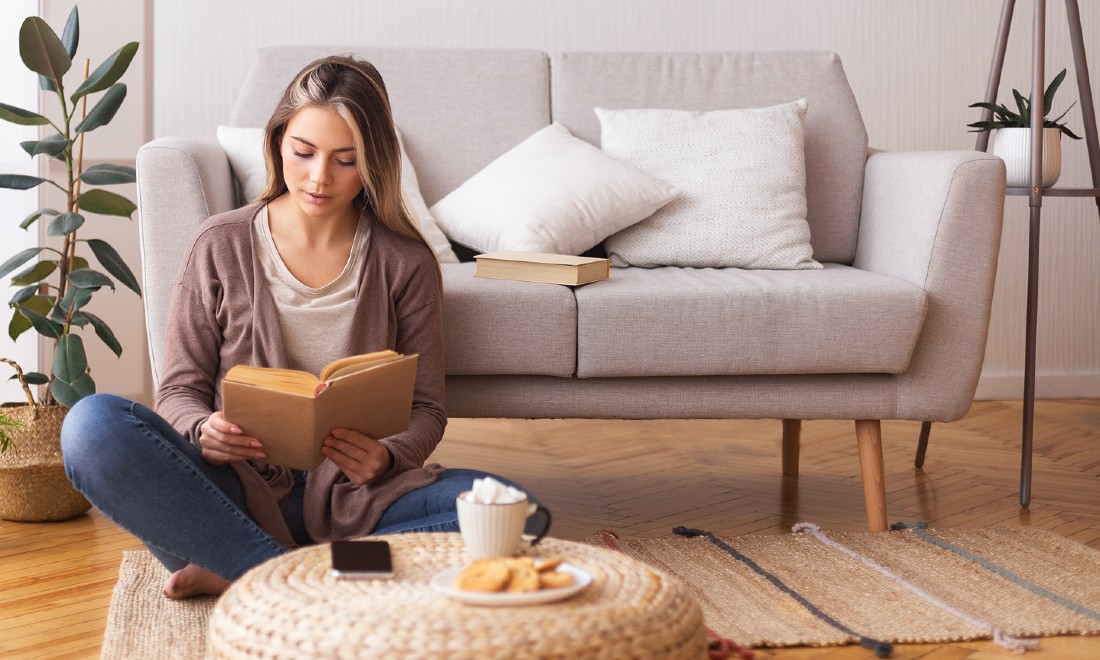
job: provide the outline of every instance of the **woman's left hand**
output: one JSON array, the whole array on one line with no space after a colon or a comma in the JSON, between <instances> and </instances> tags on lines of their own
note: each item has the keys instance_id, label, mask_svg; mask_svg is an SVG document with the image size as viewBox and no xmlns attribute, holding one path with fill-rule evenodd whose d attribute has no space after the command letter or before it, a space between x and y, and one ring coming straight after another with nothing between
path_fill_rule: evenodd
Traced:
<instances>
[{"instance_id":1,"label":"woman's left hand","mask_svg":"<svg viewBox=\"0 0 1100 660\"><path fill-rule=\"evenodd\" d=\"M358 432L346 429L333 429L323 444L322 453L336 464L353 484L360 485L372 483L389 469L391 461L389 450L375 439Z\"/></svg>"}]
</instances>

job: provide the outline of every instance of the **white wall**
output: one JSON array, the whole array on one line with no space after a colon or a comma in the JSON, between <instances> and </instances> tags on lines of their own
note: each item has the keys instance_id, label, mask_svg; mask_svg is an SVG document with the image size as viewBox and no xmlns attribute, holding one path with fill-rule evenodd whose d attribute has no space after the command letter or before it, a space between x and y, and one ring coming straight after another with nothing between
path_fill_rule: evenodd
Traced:
<instances>
[{"instance_id":1,"label":"white wall","mask_svg":"<svg viewBox=\"0 0 1100 660\"><path fill-rule=\"evenodd\" d=\"M84 147L84 167L106 162L133 166L137 149L152 136L147 100L152 92L145 75L151 71L147 22L151 12L151 0L95 0L80 3L80 39L73 67L65 77L65 85L70 94L79 85L83 75L84 58L89 58L92 71L118 48L130 41L142 42L138 53L121 82L127 84L127 97L111 123L87 134ZM151 402L151 380L141 299L128 289L119 285L114 292L106 288L96 294L88 309L105 320L124 349L121 357L116 357L98 338L90 327L81 332L88 354L91 373L100 392L112 392L145 403ZM101 238L114 246L141 282L140 257L136 220L88 214L78 238ZM75 0L41 0L41 15L60 36ZM64 208L64 197L53 188L45 191L46 206ZM41 97L43 112L56 117L57 99L53 94ZM135 187L131 184L106 188L136 202ZM52 362L53 342L41 342L41 359L44 365ZM64 166L54 161L49 174L57 180L64 179ZM41 244L53 244L57 239L47 238L44 224L39 228ZM95 264L94 258L86 247L78 247L78 252ZM101 92L88 101L88 110L102 97Z\"/></svg>"},{"instance_id":2,"label":"white wall","mask_svg":"<svg viewBox=\"0 0 1100 660\"><path fill-rule=\"evenodd\" d=\"M9 0L0 4L0 62L13 64L0 66L0 88L5 103L37 112L37 77L21 66L18 48L18 35L23 19L37 10L37 0ZM24 218L39 207L37 190L23 191L0 189L0 208L4 214L0 222L0 263L20 251L38 245L36 232L20 229L19 224ZM22 141L36 139L38 129L0 121L0 172L35 176L39 174L37 166L18 145ZM0 327L0 356L16 361L26 371L38 370L36 334L33 330L24 333L17 342L11 342L7 332L11 311L5 304ZM4 363L0 368L0 401L24 401L24 395L18 383L7 379L15 372ZM15 288L0 295L6 303Z\"/></svg>"},{"instance_id":3,"label":"white wall","mask_svg":"<svg viewBox=\"0 0 1100 660\"><path fill-rule=\"evenodd\" d=\"M304 2L297 0L191 0L153 0L155 9L155 135L209 136L228 116L254 51L263 45L320 44L343 46L522 48L552 51L583 50L648 51L830 49L841 55L874 147L895 150L973 148L974 138L964 127L978 115L966 106L983 95L1001 8L1001 0L776 0L399 0ZM1038 363L1040 396L1100 396L1100 225L1094 202L1081 199L1049 199L1044 203ZM1027 202L1020 197L1007 201L1005 228L991 330L979 396L1017 398L1021 395L1027 256ZM1002 83L1002 99L1011 87L1030 88L1031 2L1019 2ZM1049 1L1047 77L1072 64L1063 4ZM1066 142L1062 185L1090 186L1084 144ZM1087 1L1081 5L1087 45L1100 45L1100 3ZM1092 49L1094 92L1100 91L1100 46ZM1054 105L1059 112L1078 94L1066 84ZM1076 108L1067 116L1072 129L1082 129L1080 114Z\"/></svg>"}]
</instances>

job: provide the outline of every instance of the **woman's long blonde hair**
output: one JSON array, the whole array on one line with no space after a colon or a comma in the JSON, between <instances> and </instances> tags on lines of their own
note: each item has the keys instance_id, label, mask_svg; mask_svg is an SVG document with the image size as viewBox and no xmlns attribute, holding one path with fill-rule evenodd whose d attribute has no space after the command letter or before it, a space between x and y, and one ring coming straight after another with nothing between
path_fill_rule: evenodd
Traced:
<instances>
[{"instance_id":1,"label":"woman's long blonde hair","mask_svg":"<svg viewBox=\"0 0 1100 660\"><path fill-rule=\"evenodd\" d=\"M413 238L421 243L434 255L434 251L419 231L404 203L401 191L401 154L385 83L377 70L371 63L350 55L335 55L314 61L297 74L285 91L265 128L264 149L266 168L266 183L258 200L270 202L288 190L283 174L283 162L280 146L288 121L302 108L313 106L332 109L346 121L352 133L357 154L356 163L364 187L355 201L361 211L371 211L384 226L398 234Z\"/></svg>"}]
</instances>

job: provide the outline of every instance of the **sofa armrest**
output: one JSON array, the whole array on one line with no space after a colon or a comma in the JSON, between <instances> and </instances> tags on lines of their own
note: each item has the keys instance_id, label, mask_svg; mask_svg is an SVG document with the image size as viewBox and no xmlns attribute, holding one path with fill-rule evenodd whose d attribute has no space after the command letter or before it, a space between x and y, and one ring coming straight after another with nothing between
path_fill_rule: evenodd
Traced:
<instances>
[{"instance_id":1,"label":"sofa armrest","mask_svg":"<svg viewBox=\"0 0 1100 660\"><path fill-rule=\"evenodd\" d=\"M867 162L855 267L900 278L923 288L927 297L927 317L908 369L898 377L898 418L951 422L964 416L970 407L984 357L1001 234L1005 188L1005 167L1001 159L976 151L941 152L873 153Z\"/></svg>"},{"instance_id":2,"label":"sofa armrest","mask_svg":"<svg viewBox=\"0 0 1100 660\"><path fill-rule=\"evenodd\" d=\"M227 157L216 141L178 138L161 138L144 145L139 151L136 158L139 231L144 291L143 296L154 389L159 386L159 359L163 353L164 331L171 294L184 251L196 227L212 215L232 209L235 204L235 186Z\"/></svg>"}]
</instances>

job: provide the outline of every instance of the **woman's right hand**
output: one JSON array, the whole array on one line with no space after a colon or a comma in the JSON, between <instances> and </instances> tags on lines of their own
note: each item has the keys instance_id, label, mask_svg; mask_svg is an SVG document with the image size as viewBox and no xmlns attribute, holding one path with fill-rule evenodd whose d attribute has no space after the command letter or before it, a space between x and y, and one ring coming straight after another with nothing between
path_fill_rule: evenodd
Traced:
<instances>
[{"instance_id":1,"label":"woman's right hand","mask_svg":"<svg viewBox=\"0 0 1100 660\"><path fill-rule=\"evenodd\" d=\"M262 443L255 438L243 435L241 429L224 418L223 412L219 411L213 413L200 427L199 442L203 458L213 464L221 465L230 462L264 458L266 454L262 451Z\"/></svg>"}]
</instances>

